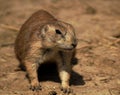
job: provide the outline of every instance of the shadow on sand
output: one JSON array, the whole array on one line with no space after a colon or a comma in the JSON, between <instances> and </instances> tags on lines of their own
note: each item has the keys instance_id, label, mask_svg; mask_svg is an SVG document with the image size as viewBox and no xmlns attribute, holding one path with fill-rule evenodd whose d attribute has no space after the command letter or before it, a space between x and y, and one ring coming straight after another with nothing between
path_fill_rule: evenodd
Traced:
<instances>
[{"instance_id":1,"label":"shadow on sand","mask_svg":"<svg viewBox=\"0 0 120 95\"><path fill-rule=\"evenodd\" d=\"M60 84L60 81L57 69L56 65L53 63L49 63L51 64L44 64L39 67L38 71L38 75L39 81L50 81L59 82ZM71 85L84 85L85 83L82 76L77 73L73 71L72 70L72 74L70 82Z\"/></svg>"}]
</instances>

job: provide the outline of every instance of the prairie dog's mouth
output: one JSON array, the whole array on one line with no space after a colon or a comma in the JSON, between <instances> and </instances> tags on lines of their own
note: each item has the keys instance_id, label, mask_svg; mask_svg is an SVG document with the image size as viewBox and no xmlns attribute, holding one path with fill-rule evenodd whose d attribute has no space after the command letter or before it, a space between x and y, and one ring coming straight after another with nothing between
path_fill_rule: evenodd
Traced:
<instances>
[{"instance_id":1,"label":"prairie dog's mouth","mask_svg":"<svg viewBox=\"0 0 120 95\"><path fill-rule=\"evenodd\" d=\"M71 45L65 45L61 44L63 45L58 45L57 48L61 50L69 51L75 49L75 46Z\"/></svg>"},{"instance_id":2,"label":"prairie dog's mouth","mask_svg":"<svg viewBox=\"0 0 120 95\"><path fill-rule=\"evenodd\" d=\"M62 47L59 49L66 51L70 51L74 49L74 47L70 46L72 47Z\"/></svg>"}]
</instances>

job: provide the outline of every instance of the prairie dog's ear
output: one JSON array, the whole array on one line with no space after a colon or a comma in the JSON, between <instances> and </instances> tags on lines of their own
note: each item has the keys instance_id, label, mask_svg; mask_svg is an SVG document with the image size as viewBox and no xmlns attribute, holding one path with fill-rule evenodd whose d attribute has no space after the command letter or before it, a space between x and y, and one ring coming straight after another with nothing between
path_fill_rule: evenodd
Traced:
<instances>
[{"instance_id":1,"label":"prairie dog's ear","mask_svg":"<svg viewBox=\"0 0 120 95\"><path fill-rule=\"evenodd\" d=\"M54 31L55 29L55 27L49 24L48 24L43 27L44 31L45 32Z\"/></svg>"},{"instance_id":2,"label":"prairie dog's ear","mask_svg":"<svg viewBox=\"0 0 120 95\"><path fill-rule=\"evenodd\" d=\"M48 34L46 35L52 35L50 34L54 32L51 31L55 31L55 27L51 26L53 25L47 24L45 25L44 25L41 31L41 36L44 37L45 37L46 33Z\"/></svg>"},{"instance_id":3,"label":"prairie dog's ear","mask_svg":"<svg viewBox=\"0 0 120 95\"><path fill-rule=\"evenodd\" d=\"M44 38L46 34L47 30L48 32L49 27L50 26L46 25L42 27L41 32L41 37Z\"/></svg>"},{"instance_id":4,"label":"prairie dog's ear","mask_svg":"<svg viewBox=\"0 0 120 95\"><path fill-rule=\"evenodd\" d=\"M45 25L43 28L45 33L46 32L48 31L50 26L49 25Z\"/></svg>"}]
</instances>

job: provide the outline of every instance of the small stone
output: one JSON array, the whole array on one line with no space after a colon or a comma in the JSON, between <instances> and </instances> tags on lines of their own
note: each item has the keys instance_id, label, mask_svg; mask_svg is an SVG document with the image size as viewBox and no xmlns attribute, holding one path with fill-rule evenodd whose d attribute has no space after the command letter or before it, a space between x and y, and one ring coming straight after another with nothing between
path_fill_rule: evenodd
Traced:
<instances>
[{"instance_id":1,"label":"small stone","mask_svg":"<svg viewBox=\"0 0 120 95\"><path fill-rule=\"evenodd\" d=\"M2 62L6 62L7 60L3 58L0 58L1 63Z\"/></svg>"},{"instance_id":2,"label":"small stone","mask_svg":"<svg viewBox=\"0 0 120 95\"><path fill-rule=\"evenodd\" d=\"M83 78L85 79L83 80L87 81L91 81L93 79L91 77L87 76Z\"/></svg>"},{"instance_id":3,"label":"small stone","mask_svg":"<svg viewBox=\"0 0 120 95\"><path fill-rule=\"evenodd\" d=\"M118 78L117 83L120 84L120 80Z\"/></svg>"}]
</instances>

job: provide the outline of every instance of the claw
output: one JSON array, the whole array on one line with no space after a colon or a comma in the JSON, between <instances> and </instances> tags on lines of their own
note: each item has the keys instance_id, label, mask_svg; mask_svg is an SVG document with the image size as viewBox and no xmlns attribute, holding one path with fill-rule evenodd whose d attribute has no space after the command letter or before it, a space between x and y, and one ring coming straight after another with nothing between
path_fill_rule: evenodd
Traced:
<instances>
[{"instance_id":1,"label":"claw","mask_svg":"<svg viewBox=\"0 0 120 95\"><path fill-rule=\"evenodd\" d=\"M73 93L73 90L72 89L68 87L68 88L61 87L61 91L63 91L63 93L68 94Z\"/></svg>"},{"instance_id":2,"label":"claw","mask_svg":"<svg viewBox=\"0 0 120 95\"><path fill-rule=\"evenodd\" d=\"M41 90L41 88L40 84L38 85L31 85L30 88L32 91L36 91Z\"/></svg>"}]
</instances>

